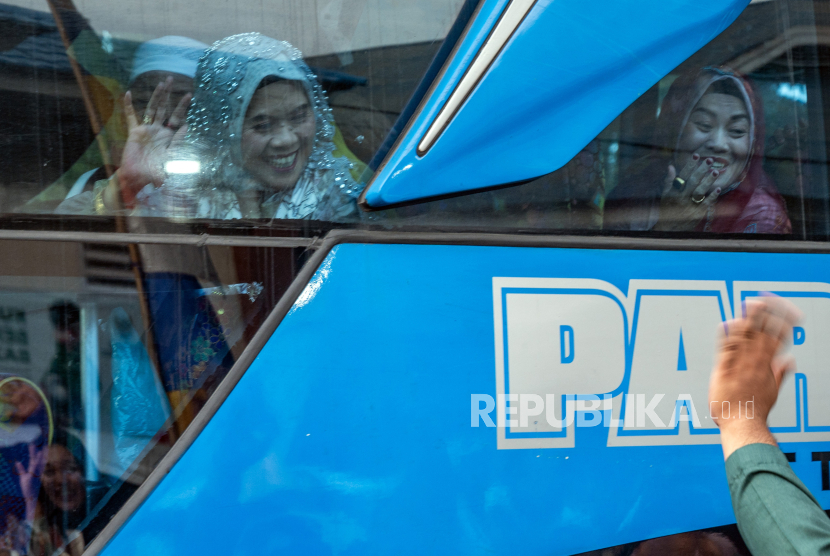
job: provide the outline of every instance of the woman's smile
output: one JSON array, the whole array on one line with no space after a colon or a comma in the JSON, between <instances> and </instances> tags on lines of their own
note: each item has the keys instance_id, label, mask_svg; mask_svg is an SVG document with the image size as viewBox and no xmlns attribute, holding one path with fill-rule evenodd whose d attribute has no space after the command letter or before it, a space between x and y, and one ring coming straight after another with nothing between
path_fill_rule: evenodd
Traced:
<instances>
[{"instance_id":1,"label":"woman's smile","mask_svg":"<svg viewBox=\"0 0 830 556\"><path fill-rule=\"evenodd\" d=\"M712 160L711 169L719 171L726 167L730 164L728 160L720 157L713 157Z\"/></svg>"},{"instance_id":2,"label":"woman's smile","mask_svg":"<svg viewBox=\"0 0 830 556\"><path fill-rule=\"evenodd\" d=\"M295 167L299 150L296 150L288 155L274 156L269 159L268 162L277 172L290 172Z\"/></svg>"}]
</instances>

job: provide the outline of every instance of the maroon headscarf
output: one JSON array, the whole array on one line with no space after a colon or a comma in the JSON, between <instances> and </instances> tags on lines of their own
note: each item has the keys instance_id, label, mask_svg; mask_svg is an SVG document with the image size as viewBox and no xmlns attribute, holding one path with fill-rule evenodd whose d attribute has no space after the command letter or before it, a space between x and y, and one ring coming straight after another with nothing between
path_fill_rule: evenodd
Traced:
<instances>
[{"instance_id":1,"label":"maroon headscarf","mask_svg":"<svg viewBox=\"0 0 830 556\"><path fill-rule=\"evenodd\" d=\"M694 107L713 84L719 81L729 81L741 94L749 112L751 141L748 160L738 180L724 189L708 217L699 224L696 230L723 233L757 232L762 233L789 233L791 226L781 197L770 178L763 169L765 125L762 103L755 88L747 78L725 67L708 67L696 72L685 73L676 79L662 102L653 137L654 151L632 168L631 178L618 186L609 196L608 208L609 228L616 228L649 229L653 226L654 209L659 203L668 166L674 162L681 136Z\"/></svg>"}]
</instances>

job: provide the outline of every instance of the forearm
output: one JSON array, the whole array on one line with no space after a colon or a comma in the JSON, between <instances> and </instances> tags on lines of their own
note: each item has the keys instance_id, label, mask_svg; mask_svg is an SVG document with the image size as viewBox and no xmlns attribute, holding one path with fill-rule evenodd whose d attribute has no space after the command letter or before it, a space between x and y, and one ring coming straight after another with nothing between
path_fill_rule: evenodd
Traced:
<instances>
[{"instance_id":1,"label":"forearm","mask_svg":"<svg viewBox=\"0 0 830 556\"><path fill-rule=\"evenodd\" d=\"M726 468L734 511L739 529L746 544L754 556L830 555L830 520L802 482L795 476L782 452L772 444L766 442L746 445L736 449L727 459Z\"/></svg>"},{"instance_id":2,"label":"forearm","mask_svg":"<svg viewBox=\"0 0 830 556\"><path fill-rule=\"evenodd\" d=\"M766 424L756 420L745 419L737 422L722 423L720 432L721 442L724 454L724 460L728 460L731 454L742 447L753 444L767 444L777 447L777 443Z\"/></svg>"}]
</instances>

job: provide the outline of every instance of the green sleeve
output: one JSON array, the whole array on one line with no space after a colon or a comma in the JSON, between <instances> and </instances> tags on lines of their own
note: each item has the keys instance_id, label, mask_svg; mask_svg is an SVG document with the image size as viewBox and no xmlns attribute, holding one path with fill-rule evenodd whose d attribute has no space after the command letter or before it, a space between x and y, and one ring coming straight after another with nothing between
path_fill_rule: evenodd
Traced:
<instances>
[{"instance_id":1,"label":"green sleeve","mask_svg":"<svg viewBox=\"0 0 830 556\"><path fill-rule=\"evenodd\" d=\"M754 556L798 556L830 555L830 520L810 492L792 471L784 455L777 447L767 444L751 444L735 451L726 461L726 472L738 527L747 546Z\"/></svg>"}]
</instances>

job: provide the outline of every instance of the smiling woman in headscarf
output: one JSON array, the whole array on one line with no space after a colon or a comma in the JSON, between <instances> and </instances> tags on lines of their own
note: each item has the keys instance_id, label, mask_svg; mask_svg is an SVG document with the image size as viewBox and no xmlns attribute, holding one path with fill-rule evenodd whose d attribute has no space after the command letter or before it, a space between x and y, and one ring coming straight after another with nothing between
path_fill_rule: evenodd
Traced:
<instances>
[{"instance_id":1,"label":"smiling woman in headscarf","mask_svg":"<svg viewBox=\"0 0 830 556\"><path fill-rule=\"evenodd\" d=\"M334 144L335 127L326 96L300 52L289 44L254 33L231 36L215 43L200 60L195 81L197 85L187 116L187 126L174 136L169 127L175 128L184 112L181 104L167 120L169 82L158 87L140 122L131 105L125 105L133 141L128 143L119 174L121 197L134 197L135 214L219 219L246 218L270 218L336 220L358 218L356 201L361 189L352 174L354 159L336 154L343 151Z\"/></svg>"},{"instance_id":2,"label":"smiling woman in headscarf","mask_svg":"<svg viewBox=\"0 0 830 556\"><path fill-rule=\"evenodd\" d=\"M605 204L604 228L609 229L715 232L720 233L791 233L791 226L783 200L763 168L765 127L761 100L749 80L725 68L705 68L698 72L683 75L672 84L661 106L654 137L655 151L637 163L627 178L609 196Z\"/></svg>"},{"instance_id":3,"label":"smiling woman in headscarf","mask_svg":"<svg viewBox=\"0 0 830 556\"><path fill-rule=\"evenodd\" d=\"M299 51L289 44L254 33L229 37L218 42L206 53L197 72L198 85L188 117L189 139L206 153L217 153L208 163L207 174L210 183L228 187L237 193L243 213L247 216L327 220L343 218L356 212L355 200L360 192L349 171L353 165L346 157L333 157L334 121L324 92Z\"/></svg>"}]
</instances>

